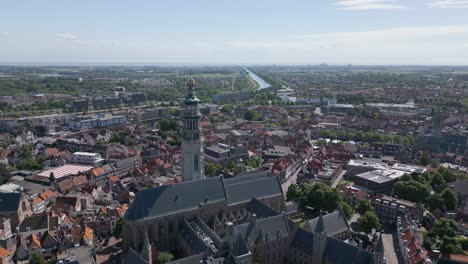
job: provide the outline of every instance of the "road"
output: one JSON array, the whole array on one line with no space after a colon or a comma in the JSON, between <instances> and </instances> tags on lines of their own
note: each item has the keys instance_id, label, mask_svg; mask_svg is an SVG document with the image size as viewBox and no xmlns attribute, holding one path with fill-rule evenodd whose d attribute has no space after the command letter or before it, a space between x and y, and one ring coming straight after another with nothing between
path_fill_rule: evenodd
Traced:
<instances>
[{"instance_id":1,"label":"road","mask_svg":"<svg viewBox=\"0 0 468 264\"><path fill-rule=\"evenodd\" d=\"M397 254L394 247L394 242L393 235L391 234L382 234L382 240L384 248L384 253L385 259L387 264L398 264L400 263L398 259Z\"/></svg>"},{"instance_id":2,"label":"road","mask_svg":"<svg viewBox=\"0 0 468 264\"><path fill-rule=\"evenodd\" d=\"M342 171L335 181L333 183L331 186L332 188L336 188L336 187L341 181L343 177L346 173L347 172L346 170L342 170Z\"/></svg>"},{"instance_id":3,"label":"road","mask_svg":"<svg viewBox=\"0 0 468 264\"><path fill-rule=\"evenodd\" d=\"M295 184L297 180L297 176L300 170L302 169L303 165L301 165L286 182L282 183L282 187L284 195L286 195L288 188L291 184Z\"/></svg>"}]
</instances>

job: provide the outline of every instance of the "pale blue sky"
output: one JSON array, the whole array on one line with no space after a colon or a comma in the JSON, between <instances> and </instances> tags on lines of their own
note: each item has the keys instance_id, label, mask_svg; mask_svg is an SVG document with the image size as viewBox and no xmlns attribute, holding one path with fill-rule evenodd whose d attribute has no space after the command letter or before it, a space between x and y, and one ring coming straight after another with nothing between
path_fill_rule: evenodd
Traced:
<instances>
[{"instance_id":1,"label":"pale blue sky","mask_svg":"<svg viewBox=\"0 0 468 264\"><path fill-rule=\"evenodd\" d=\"M333 64L445 64L468 65L468 0L237 0L130 0L44 0L40 1L12 0L0 0L0 62L121 63L232 63L240 64L261 63L318 63L325 62Z\"/></svg>"}]
</instances>

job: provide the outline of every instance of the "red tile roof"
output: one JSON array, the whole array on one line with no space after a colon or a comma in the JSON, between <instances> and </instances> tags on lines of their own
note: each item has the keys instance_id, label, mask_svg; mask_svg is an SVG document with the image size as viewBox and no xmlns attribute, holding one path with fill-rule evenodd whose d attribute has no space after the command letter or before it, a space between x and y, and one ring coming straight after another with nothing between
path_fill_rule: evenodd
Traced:
<instances>
[{"instance_id":1,"label":"red tile roof","mask_svg":"<svg viewBox=\"0 0 468 264\"><path fill-rule=\"evenodd\" d=\"M45 191L39 195L43 200L47 200L53 197L59 196L58 195L58 193L54 191L48 190Z\"/></svg>"},{"instance_id":2,"label":"red tile roof","mask_svg":"<svg viewBox=\"0 0 468 264\"><path fill-rule=\"evenodd\" d=\"M0 247L0 258L4 258L8 256L9 255L9 251L8 251L2 247Z\"/></svg>"}]
</instances>

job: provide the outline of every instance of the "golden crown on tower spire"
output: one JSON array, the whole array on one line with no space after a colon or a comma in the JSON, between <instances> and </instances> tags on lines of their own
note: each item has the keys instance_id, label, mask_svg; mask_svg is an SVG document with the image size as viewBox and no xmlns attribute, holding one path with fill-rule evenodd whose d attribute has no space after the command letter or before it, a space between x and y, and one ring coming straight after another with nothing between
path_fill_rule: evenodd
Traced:
<instances>
[{"instance_id":1,"label":"golden crown on tower spire","mask_svg":"<svg viewBox=\"0 0 468 264\"><path fill-rule=\"evenodd\" d=\"M194 87L196 83L194 79L192 78L191 78L187 81L187 85L190 87Z\"/></svg>"}]
</instances>

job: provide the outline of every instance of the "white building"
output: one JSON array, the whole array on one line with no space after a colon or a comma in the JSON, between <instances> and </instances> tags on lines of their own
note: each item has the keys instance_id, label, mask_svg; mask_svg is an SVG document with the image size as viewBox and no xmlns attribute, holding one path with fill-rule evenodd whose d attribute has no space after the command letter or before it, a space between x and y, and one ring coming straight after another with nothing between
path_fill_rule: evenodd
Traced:
<instances>
[{"instance_id":1,"label":"white building","mask_svg":"<svg viewBox=\"0 0 468 264\"><path fill-rule=\"evenodd\" d=\"M280 97L281 100L286 103L295 103L297 101L297 97L293 97L286 95L284 95Z\"/></svg>"},{"instance_id":2,"label":"white building","mask_svg":"<svg viewBox=\"0 0 468 264\"><path fill-rule=\"evenodd\" d=\"M110 114L99 114L95 117L87 116L75 116L70 118L68 122L68 126L70 130L77 131L91 129L102 128L117 125L123 125L127 123L125 116L114 116Z\"/></svg>"},{"instance_id":3,"label":"white building","mask_svg":"<svg viewBox=\"0 0 468 264\"><path fill-rule=\"evenodd\" d=\"M89 165L96 167L100 166L103 164L104 160L101 155L102 154L97 153L83 152L75 152L70 159L70 163L82 164Z\"/></svg>"}]
</instances>

